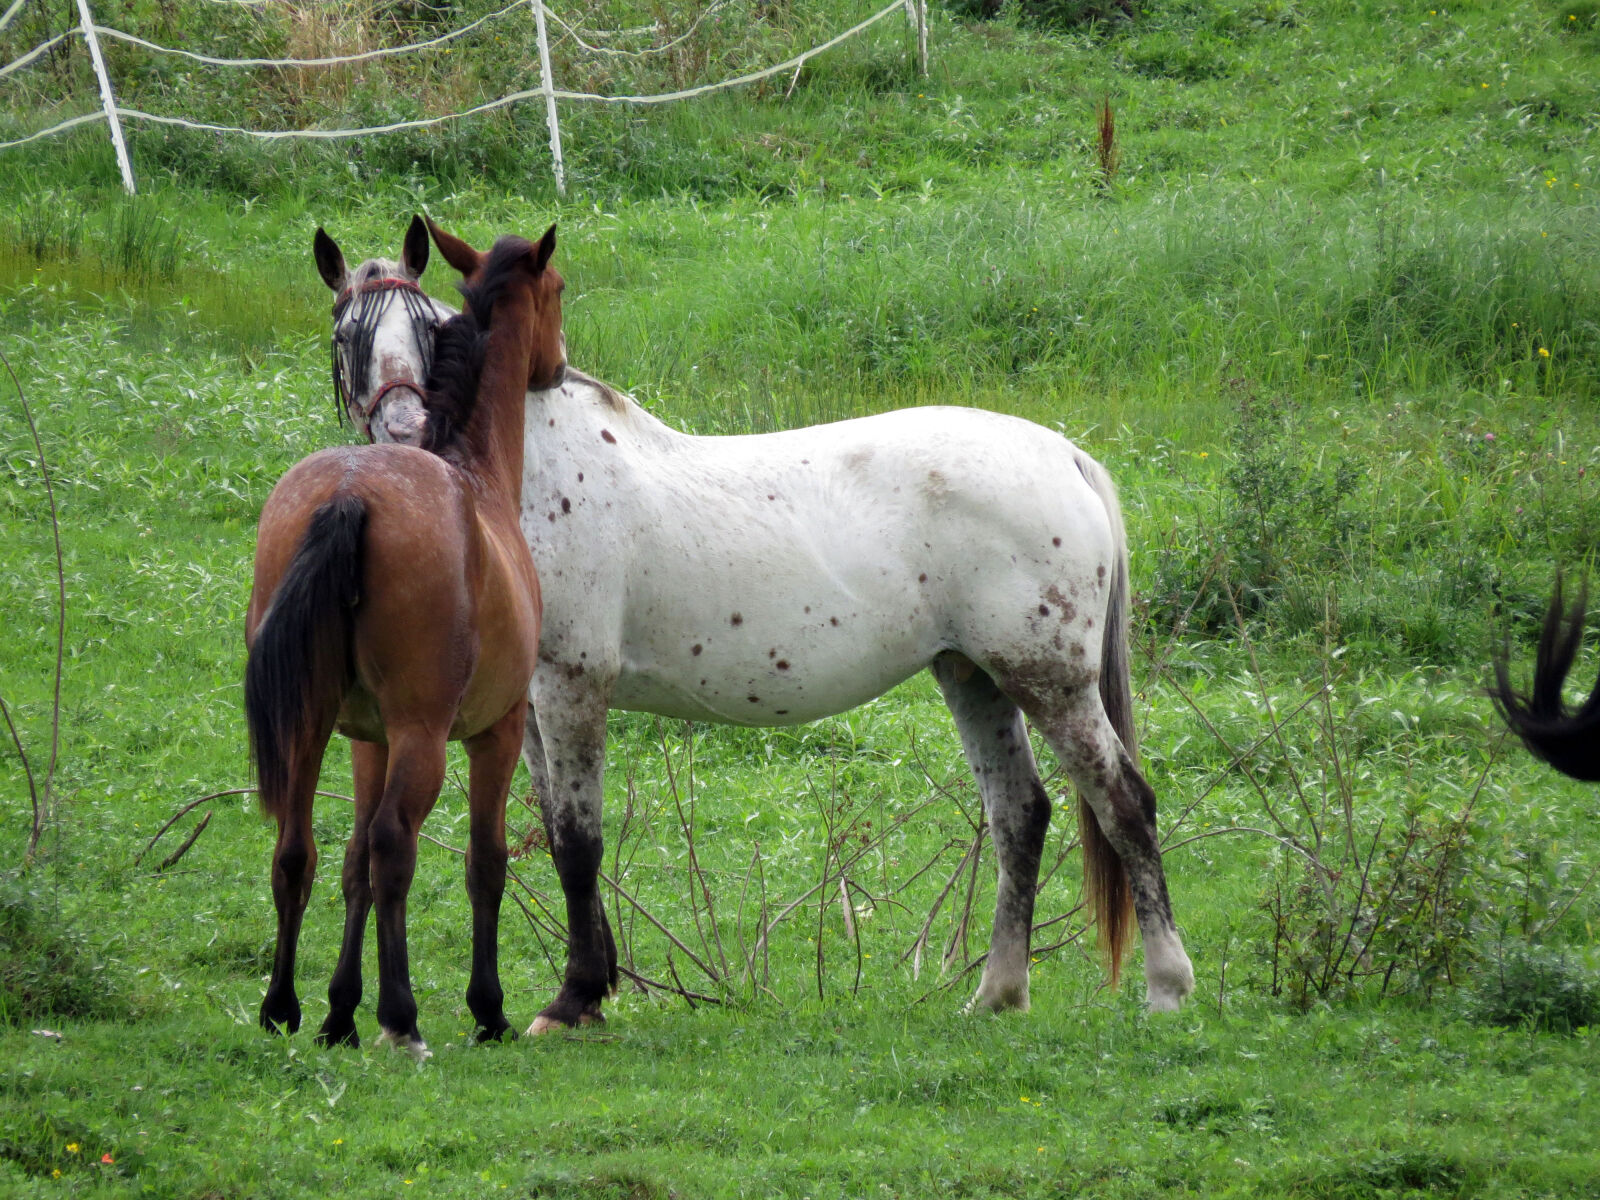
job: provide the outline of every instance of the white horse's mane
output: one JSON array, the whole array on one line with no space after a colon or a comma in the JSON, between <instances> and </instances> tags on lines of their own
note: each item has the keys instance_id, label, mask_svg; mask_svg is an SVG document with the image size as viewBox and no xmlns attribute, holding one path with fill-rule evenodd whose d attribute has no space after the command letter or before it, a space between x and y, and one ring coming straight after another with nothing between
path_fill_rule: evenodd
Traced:
<instances>
[{"instance_id":1,"label":"white horse's mane","mask_svg":"<svg viewBox=\"0 0 1600 1200\"><path fill-rule=\"evenodd\" d=\"M408 274L398 261L380 258L373 258L362 261L351 273L347 281L347 287L353 290L375 279L400 278L410 278Z\"/></svg>"},{"instance_id":2,"label":"white horse's mane","mask_svg":"<svg viewBox=\"0 0 1600 1200\"><path fill-rule=\"evenodd\" d=\"M639 408L636 402L611 385L569 365L566 378L570 382L588 386L597 392L605 405L619 413Z\"/></svg>"}]
</instances>

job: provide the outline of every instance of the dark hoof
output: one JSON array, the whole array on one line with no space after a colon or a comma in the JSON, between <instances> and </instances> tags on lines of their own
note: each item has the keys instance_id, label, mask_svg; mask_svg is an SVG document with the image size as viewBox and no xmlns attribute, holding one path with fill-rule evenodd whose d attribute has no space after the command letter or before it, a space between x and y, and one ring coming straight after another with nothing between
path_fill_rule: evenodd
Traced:
<instances>
[{"instance_id":1,"label":"dark hoof","mask_svg":"<svg viewBox=\"0 0 1600 1200\"><path fill-rule=\"evenodd\" d=\"M324 1022L315 1039L318 1045L326 1048L340 1046L359 1048L361 1043L353 1018L347 1017L340 1020L331 1015Z\"/></svg>"},{"instance_id":2,"label":"dark hoof","mask_svg":"<svg viewBox=\"0 0 1600 1200\"><path fill-rule=\"evenodd\" d=\"M270 998L263 1003L259 1013L259 1022L262 1028L268 1032L278 1034L293 1034L298 1032L301 1024L301 1010L297 1001L292 1001L288 1004L275 1003Z\"/></svg>"},{"instance_id":3,"label":"dark hoof","mask_svg":"<svg viewBox=\"0 0 1600 1200\"><path fill-rule=\"evenodd\" d=\"M491 1025L480 1026L476 1034L476 1041L480 1044L491 1042L511 1042L516 1040L518 1036L507 1021L502 1017L499 1021Z\"/></svg>"}]
</instances>

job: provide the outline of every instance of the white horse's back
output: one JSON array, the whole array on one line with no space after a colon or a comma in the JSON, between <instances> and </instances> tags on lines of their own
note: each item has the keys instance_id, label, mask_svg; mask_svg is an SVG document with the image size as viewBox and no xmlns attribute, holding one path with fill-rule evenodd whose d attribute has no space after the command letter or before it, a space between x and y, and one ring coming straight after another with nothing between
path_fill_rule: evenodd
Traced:
<instances>
[{"instance_id":1,"label":"white horse's back","mask_svg":"<svg viewBox=\"0 0 1600 1200\"><path fill-rule=\"evenodd\" d=\"M526 528L545 577L591 576L594 585L547 599L547 632L587 650L616 673L613 707L750 725L793 724L855 707L924 668L943 650L960 651L988 670L1016 669L1057 644L1097 641L1083 636L1102 622L1116 549L1108 512L1077 463L1088 458L1064 438L1026 421L976 410L924 407L771 435L707 438L676 434L632 407L620 411L582 380L532 403L544 414L543 463L530 463L525 486ZM607 564L581 561L594 544L610 546ZM1076 664L1092 680L1100 655L1085 653Z\"/></svg>"}]
</instances>

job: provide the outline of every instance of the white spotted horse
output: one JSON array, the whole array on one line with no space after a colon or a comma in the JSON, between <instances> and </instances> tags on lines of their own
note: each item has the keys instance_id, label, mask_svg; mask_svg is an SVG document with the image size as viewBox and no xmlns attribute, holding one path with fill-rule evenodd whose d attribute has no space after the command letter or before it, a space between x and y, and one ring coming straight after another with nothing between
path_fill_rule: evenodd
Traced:
<instances>
[{"instance_id":1,"label":"white spotted horse","mask_svg":"<svg viewBox=\"0 0 1600 1200\"><path fill-rule=\"evenodd\" d=\"M376 908L380 1037L424 1058L407 959L406 902L416 865L418 829L438 798L445 772L447 740L463 740L470 761L467 885L472 911L472 967L466 998L483 1038L499 1038L507 1029L495 944L506 870L505 804L522 740L540 625L539 581L517 521L524 448L524 392L558 385L565 370L559 276L548 264L555 242L553 225L538 244L502 237L462 283L468 310L439 329L431 373L419 375L429 406L421 445L344 446L315 453L288 470L262 508L247 623L246 713L262 808L278 822L271 881L278 920L273 972L259 1014L265 1028L297 1030L302 1015L294 983L296 947L318 856L310 824L316 783L327 742L335 729L351 739L356 806L343 869L344 933L319 1042L359 1044L353 1015L361 997L362 940L368 914Z\"/></svg>"},{"instance_id":2,"label":"white spotted horse","mask_svg":"<svg viewBox=\"0 0 1600 1200\"><path fill-rule=\"evenodd\" d=\"M1031 753L1024 717L1050 745L1078 789L1086 891L1115 984L1134 917L1144 940L1147 1004L1174 1011L1193 987L1193 971L1174 924L1158 843L1155 795L1139 770L1128 660L1129 581L1124 527L1114 487L1102 466L1062 436L1021 419L960 407L925 407L761 436L695 437L675 431L605 384L572 370L561 387L528 392L522 526L544 584L544 625L523 754L541 800L568 912L569 954L563 986L529 1032L601 1020L601 1000L617 985L616 953L598 887L607 709L751 726L793 725L853 708L927 667L954 717L998 850L998 886L991 944L972 1007L995 1010L1028 1008L1030 939L1040 861L1052 807ZM437 249L453 267L472 270L476 252L429 222ZM364 418L371 437L393 436L382 404Z\"/></svg>"}]
</instances>

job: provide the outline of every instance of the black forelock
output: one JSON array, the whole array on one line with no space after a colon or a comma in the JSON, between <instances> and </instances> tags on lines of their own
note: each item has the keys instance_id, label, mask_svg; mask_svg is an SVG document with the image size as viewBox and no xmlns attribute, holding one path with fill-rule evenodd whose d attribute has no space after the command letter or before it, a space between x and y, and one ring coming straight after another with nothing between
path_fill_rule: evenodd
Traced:
<instances>
[{"instance_id":1,"label":"black forelock","mask_svg":"<svg viewBox=\"0 0 1600 1200\"><path fill-rule=\"evenodd\" d=\"M468 310L472 312L481 326L487 327L493 306L505 289L524 257L533 253L535 246L526 239L513 235L505 235L498 238L486 256L476 282L458 284Z\"/></svg>"}]
</instances>

